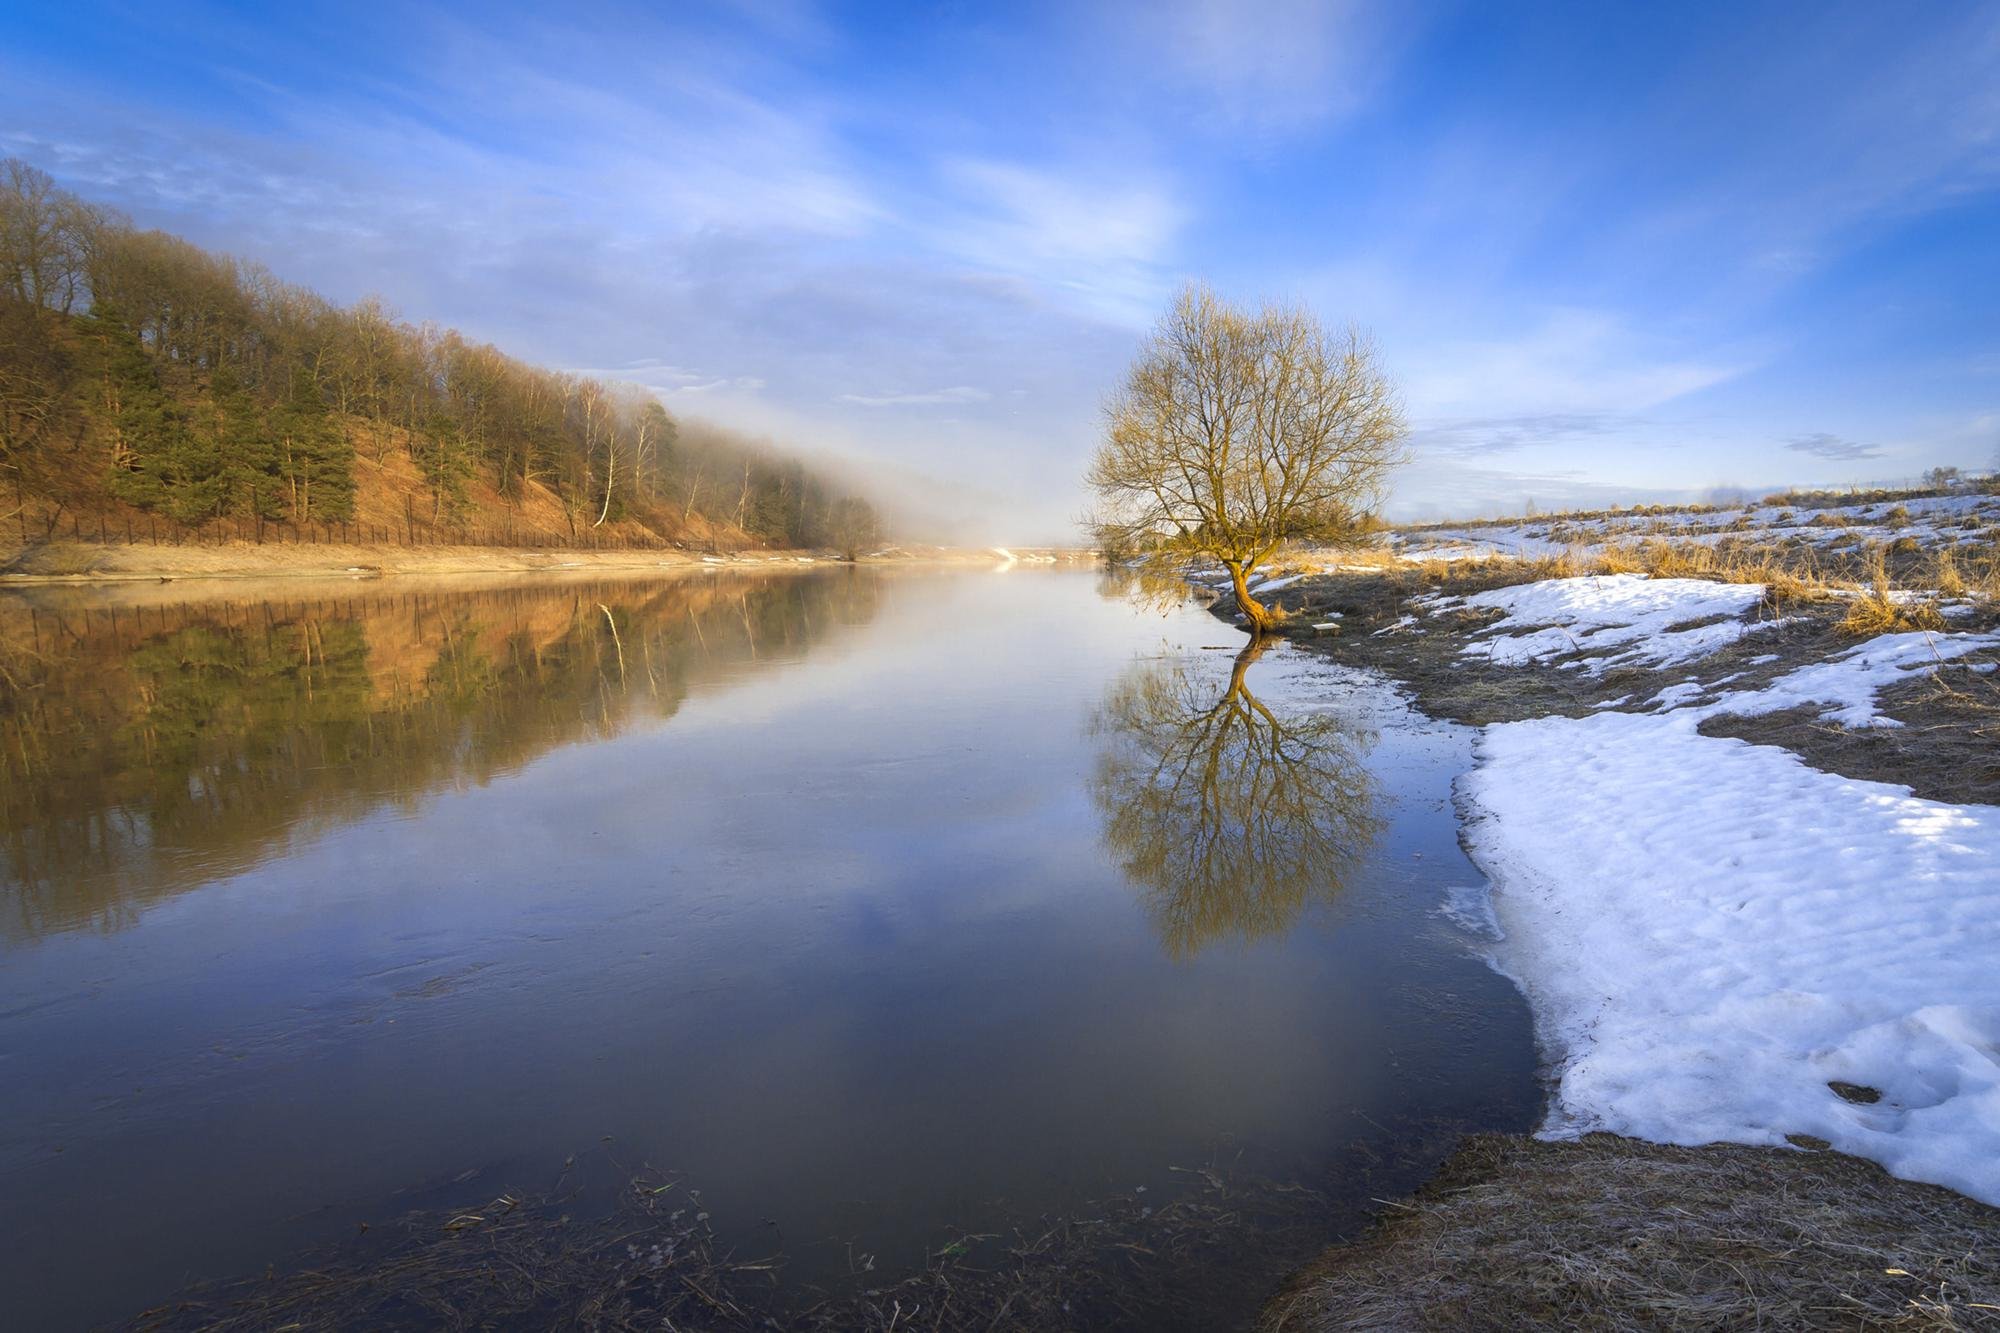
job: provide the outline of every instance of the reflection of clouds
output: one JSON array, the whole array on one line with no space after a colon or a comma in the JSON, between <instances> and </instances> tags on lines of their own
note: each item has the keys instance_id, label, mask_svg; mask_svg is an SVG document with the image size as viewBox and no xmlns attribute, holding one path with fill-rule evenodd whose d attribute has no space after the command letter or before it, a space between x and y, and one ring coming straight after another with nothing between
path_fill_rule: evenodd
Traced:
<instances>
[{"instance_id":1,"label":"reflection of clouds","mask_svg":"<svg viewBox=\"0 0 2000 1333\"><path fill-rule=\"evenodd\" d=\"M1222 689L1182 660L1141 663L1114 686L1093 720L1093 731L1105 741L1091 787L1107 845L1140 890L1167 952L1185 958L1221 936L1252 938L1288 930L1309 903L1336 897L1381 828L1375 785L1364 759L1372 738L1345 717L1323 713L1283 716L1247 688L1246 672L1261 650L1253 647L1237 657Z\"/></svg>"}]
</instances>

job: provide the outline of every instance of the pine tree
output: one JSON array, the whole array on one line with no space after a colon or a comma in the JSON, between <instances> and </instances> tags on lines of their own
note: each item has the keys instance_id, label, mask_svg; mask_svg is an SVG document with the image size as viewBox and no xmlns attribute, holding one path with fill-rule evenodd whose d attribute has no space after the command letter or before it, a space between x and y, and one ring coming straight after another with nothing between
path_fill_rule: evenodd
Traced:
<instances>
[{"instance_id":1,"label":"pine tree","mask_svg":"<svg viewBox=\"0 0 2000 1333\"><path fill-rule=\"evenodd\" d=\"M117 498L148 508L161 509L180 520L199 522L218 512L226 492L215 442L192 433L161 385L156 366L138 337L117 309L100 302L84 322L101 349L100 384L113 435L110 486Z\"/></svg>"},{"instance_id":2,"label":"pine tree","mask_svg":"<svg viewBox=\"0 0 2000 1333\"><path fill-rule=\"evenodd\" d=\"M331 416L315 382L303 367L293 369L285 394L273 416L279 469L289 496L295 522L343 521L352 516L355 487L353 445L346 433Z\"/></svg>"},{"instance_id":3,"label":"pine tree","mask_svg":"<svg viewBox=\"0 0 2000 1333\"><path fill-rule=\"evenodd\" d=\"M283 517L277 456L268 422L261 406L231 371L224 368L213 376L209 387L208 426L220 461L224 483L226 507L268 519Z\"/></svg>"}]
</instances>

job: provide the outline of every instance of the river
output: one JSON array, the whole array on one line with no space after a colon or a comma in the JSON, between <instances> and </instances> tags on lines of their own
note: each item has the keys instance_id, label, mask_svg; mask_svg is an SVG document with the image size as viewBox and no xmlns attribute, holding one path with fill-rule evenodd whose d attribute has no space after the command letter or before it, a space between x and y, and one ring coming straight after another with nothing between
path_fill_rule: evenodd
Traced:
<instances>
[{"instance_id":1,"label":"river","mask_svg":"<svg viewBox=\"0 0 2000 1333\"><path fill-rule=\"evenodd\" d=\"M1310 1246L1354 1229L1384 1193L1412 1186L1457 1129L1528 1127L1541 1099L1526 1006L1478 957L1477 872L1460 853L1449 787L1468 762L1469 732L1415 716L1384 683L1285 645L1240 663L1239 636L1196 607L1139 604L1090 571L833 568L621 578L142 585L0 593L0 1303L15 1328L66 1328L124 1319L195 1281L260 1272L418 1206L452 1208L544 1185L579 1155L685 1171L729 1245L787 1255L786 1284L838 1281L864 1253L877 1279L922 1265L944 1235L1087 1211L1113 1193L1169 1199L1192 1166L1306 1183L1323 1198ZM1202 1288L1246 1320L1306 1249L1295 1232L1202 1275Z\"/></svg>"}]
</instances>

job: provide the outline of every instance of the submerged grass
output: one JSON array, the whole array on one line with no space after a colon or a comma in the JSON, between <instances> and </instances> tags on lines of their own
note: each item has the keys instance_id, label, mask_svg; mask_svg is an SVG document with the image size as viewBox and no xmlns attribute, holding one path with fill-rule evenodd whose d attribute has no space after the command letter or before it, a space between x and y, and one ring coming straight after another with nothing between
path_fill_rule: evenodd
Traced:
<instances>
[{"instance_id":1,"label":"submerged grass","mask_svg":"<svg viewBox=\"0 0 2000 1333\"><path fill-rule=\"evenodd\" d=\"M1538 1328L1602 1330L1802 1328L1959 1329L2000 1325L2000 1212L1941 1188L1897 1180L1872 1164L1840 1155L1721 1145L1687 1149L1595 1134L1564 1143L1486 1134L1468 1139L1432 1182L1360 1240L1330 1251L1266 1310L1265 1333L1314 1333L1358 1329L1488 1330Z\"/></svg>"},{"instance_id":2,"label":"submerged grass","mask_svg":"<svg viewBox=\"0 0 2000 1333\"><path fill-rule=\"evenodd\" d=\"M1287 1274L1322 1248L1331 1234L1331 1201L1313 1188L1206 1166L1178 1172L1186 1187L1163 1197L1130 1194L1095 1201L1081 1214L1040 1219L1002 1233L946 1235L914 1273L877 1276L875 1256L850 1251L851 1280L835 1288L787 1285L780 1255L734 1255L718 1239L701 1196L682 1177L646 1169L626 1181L609 1216L579 1220L580 1190L559 1188L540 1198L506 1193L475 1209L411 1213L392 1228L389 1240L327 1249L280 1273L195 1288L131 1321L133 1330L311 1331L356 1329L803 1330L812 1333L958 1329L1035 1330L1055 1328L1202 1329L1240 1325Z\"/></svg>"}]
</instances>

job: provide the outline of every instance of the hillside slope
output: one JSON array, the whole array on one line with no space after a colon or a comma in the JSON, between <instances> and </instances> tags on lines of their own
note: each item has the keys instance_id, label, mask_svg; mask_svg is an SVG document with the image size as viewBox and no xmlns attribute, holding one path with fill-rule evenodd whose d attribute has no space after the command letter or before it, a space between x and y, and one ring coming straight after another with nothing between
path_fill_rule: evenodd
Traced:
<instances>
[{"instance_id":1,"label":"hillside slope","mask_svg":"<svg viewBox=\"0 0 2000 1333\"><path fill-rule=\"evenodd\" d=\"M718 548L865 547L880 535L873 506L836 479L772 447L674 417L642 386L535 368L452 330L401 322L374 298L344 308L251 265L130 224L64 191L25 162L0 160L0 537L30 545L66 539L205 541L345 539L373 543L447 543Z\"/></svg>"}]
</instances>

